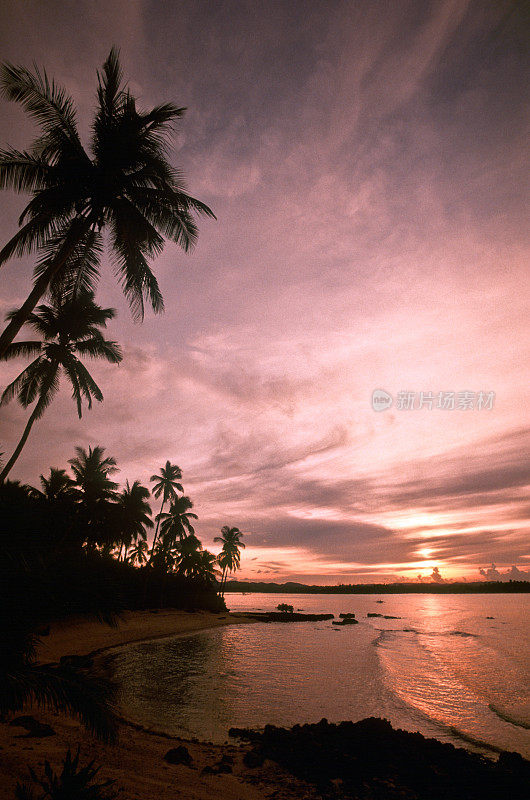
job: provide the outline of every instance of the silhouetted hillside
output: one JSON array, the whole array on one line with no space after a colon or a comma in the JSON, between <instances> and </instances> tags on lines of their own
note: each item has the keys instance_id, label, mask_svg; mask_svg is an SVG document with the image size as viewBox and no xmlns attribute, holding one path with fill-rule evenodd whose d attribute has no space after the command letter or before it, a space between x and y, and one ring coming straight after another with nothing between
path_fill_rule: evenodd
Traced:
<instances>
[{"instance_id":1,"label":"silhouetted hillside","mask_svg":"<svg viewBox=\"0 0 530 800\"><path fill-rule=\"evenodd\" d=\"M463 593L530 593L530 581L491 582L481 581L474 582L420 583L362 584L342 584L329 586L309 585L292 582L282 584L263 582L250 582L233 580L226 582L225 593L235 592L292 594L393 594L416 593L442 594Z\"/></svg>"}]
</instances>

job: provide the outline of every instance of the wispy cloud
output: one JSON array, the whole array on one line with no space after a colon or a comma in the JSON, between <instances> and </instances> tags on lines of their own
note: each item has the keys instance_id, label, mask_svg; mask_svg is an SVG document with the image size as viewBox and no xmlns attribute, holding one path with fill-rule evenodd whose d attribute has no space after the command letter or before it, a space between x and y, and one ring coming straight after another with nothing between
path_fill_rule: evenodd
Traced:
<instances>
[{"instance_id":1,"label":"wispy cloud","mask_svg":"<svg viewBox=\"0 0 530 800\"><path fill-rule=\"evenodd\" d=\"M85 3L70 10L60 3L24 5L35 21L30 30L18 4L8 2L4 16L5 57L18 63L43 63L73 90L85 135L93 102L95 72L113 43L121 44L124 67L147 105L173 99L189 108L178 135L176 160L187 174L190 191L213 206L219 222L203 222L198 248L189 256L170 246L155 264L166 301L166 314L136 326L106 268L98 296L121 313L111 332L125 346L122 366L92 366L106 400L78 421L67 389L36 427L17 467L17 476L34 482L49 464L65 464L76 444L102 443L119 459L123 477L147 479L167 457L179 464L200 516L199 530L209 544L223 523L239 524L249 538L243 562L246 576L346 579L422 574L477 575L479 566L525 564L529 434L524 428L528 356L527 273L528 245L523 174L528 118L522 78L525 24L516 4L454 0L389 3L304 3L198 2L178 6L146 1L123 4ZM371 411L370 396L376 386L390 391L493 390L497 396L492 411ZM31 262L7 264L0 276L6 307L24 298L30 282ZM18 108L5 104L0 119L0 140L24 147L33 132ZM0 410L2 450L14 447L26 414L12 406ZM15 230L19 202L6 195L0 237L5 242ZM0 380L6 382L23 363L0 368Z\"/></svg>"}]
</instances>

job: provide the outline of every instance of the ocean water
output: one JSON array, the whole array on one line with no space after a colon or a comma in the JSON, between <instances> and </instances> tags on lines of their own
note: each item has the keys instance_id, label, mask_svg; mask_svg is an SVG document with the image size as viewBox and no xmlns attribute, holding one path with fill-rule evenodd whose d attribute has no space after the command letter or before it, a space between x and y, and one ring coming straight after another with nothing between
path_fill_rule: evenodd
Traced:
<instances>
[{"instance_id":1,"label":"ocean water","mask_svg":"<svg viewBox=\"0 0 530 800\"><path fill-rule=\"evenodd\" d=\"M120 702L128 719L155 730L219 742L226 741L229 727L261 727L268 723L283 725L317 721L324 717L333 722L382 715L399 727L483 752L501 749L515 750L530 758L530 667L529 628L530 595L304 595L229 594L225 600L232 611L271 610L284 601L305 612L355 612L359 625L338 628L329 622L265 623L224 627L187 636L128 645L107 655L120 685ZM367 618L368 611L393 616L400 619Z\"/></svg>"}]
</instances>

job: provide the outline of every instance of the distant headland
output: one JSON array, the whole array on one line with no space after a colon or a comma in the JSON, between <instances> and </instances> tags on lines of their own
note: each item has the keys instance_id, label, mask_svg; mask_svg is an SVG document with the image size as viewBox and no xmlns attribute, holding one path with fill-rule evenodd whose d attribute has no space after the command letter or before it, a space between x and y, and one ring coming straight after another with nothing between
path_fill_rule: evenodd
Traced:
<instances>
[{"instance_id":1,"label":"distant headland","mask_svg":"<svg viewBox=\"0 0 530 800\"><path fill-rule=\"evenodd\" d=\"M307 594L391 594L418 593L440 594L467 593L530 593L530 581L486 581L464 582L424 583L417 582L404 583L370 584L309 585L293 582L288 582L281 584L270 582L256 582L232 580L226 582L225 593L246 592L250 593Z\"/></svg>"}]
</instances>

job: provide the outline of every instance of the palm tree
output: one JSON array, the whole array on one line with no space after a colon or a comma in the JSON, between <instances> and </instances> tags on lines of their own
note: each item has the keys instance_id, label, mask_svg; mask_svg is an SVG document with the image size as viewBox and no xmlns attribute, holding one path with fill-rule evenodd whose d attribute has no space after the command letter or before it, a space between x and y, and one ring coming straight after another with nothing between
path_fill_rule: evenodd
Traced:
<instances>
[{"instance_id":1,"label":"palm tree","mask_svg":"<svg viewBox=\"0 0 530 800\"><path fill-rule=\"evenodd\" d=\"M122 358L120 347L114 342L105 339L99 329L106 327L107 321L115 316L115 311L109 308L104 309L95 303L93 292L83 291L64 300L57 298L52 306L42 305L28 316L27 323L42 337L42 341L25 341L9 344L3 355L4 360L15 358L22 355L37 356L4 391L0 400L0 406L16 397L24 408L36 401L21 438L13 454L0 473L0 483L7 476L22 450L35 421L40 418L58 391L60 376L63 371L71 384L79 417L82 417L82 400L86 400L89 409L93 398L100 402L104 399L101 391L78 356L87 356L91 358L103 358L112 363L119 363Z\"/></svg>"},{"instance_id":2,"label":"palm tree","mask_svg":"<svg viewBox=\"0 0 530 800\"><path fill-rule=\"evenodd\" d=\"M64 500L71 500L75 496L74 481L67 475L66 470L50 467L50 474L48 478L41 474L40 480L42 491L34 490L38 496L51 503L55 503Z\"/></svg>"},{"instance_id":3,"label":"palm tree","mask_svg":"<svg viewBox=\"0 0 530 800\"><path fill-rule=\"evenodd\" d=\"M77 445L76 450L77 456L67 462L71 465L75 478L75 484L79 487L81 499L85 502L96 502L102 500L114 499L117 484L108 477L118 471L116 460L112 457L104 457L104 448L100 446L93 447L89 446L88 451Z\"/></svg>"},{"instance_id":4,"label":"palm tree","mask_svg":"<svg viewBox=\"0 0 530 800\"><path fill-rule=\"evenodd\" d=\"M150 495L149 490L137 480L131 485L126 480L126 486L118 496L117 502L121 512L121 523L120 528L121 536L120 555L125 546L124 561L127 555L127 551L133 543L137 544L139 540L146 540L146 528L153 528L153 522L150 517L152 509L147 501Z\"/></svg>"},{"instance_id":5,"label":"palm tree","mask_svg":"<svg viewBox=\"0 0 530 800\"><path fill-rule=\"evenodd\" d=\"M193 508L193 504L189 497L185 496L175 498L171 504L169 512L165 513L160 513L159 518L162 520L161 525L161 536L165 546L171 547L178 541L182 542L187 537L194 534L194 529L191 523L190 519L199 519L195 513L191 513L190 509Z\"/></svg>"},{"instance_id":6,"label":"palm tree","mask_svg":"<svg viewBox=\"0 0 530 800\"><path fill-rule=\"evenodd\" d=\"M129 563L133 564L137 563L140 567L147 563L148 557L148 546L146 540L138 537L133 546L128 552L126 559Z\"/></svg>"},{"instance_id":7,"label":"palm tree","mask_svg":"<svg viewBox=\"0 0 530 800\"><path fill-rule=\"evenodd\" d=\"M181 469L176 465L172 465L168 459L164 468L162 467L159 475L152 475L149 481L154 482L153 490L153 494L157 499L162 497L162 502L160 511L157 517L157 522L153 540L151 556L149 562L151 563L158 536L159 528L161 517L165 504L174 500L177 498L177 491L183 492L183 486L178 482L182 477Z\"/></svg>"},{"instance_id":8,"label":"palm tree","mask_svg":"<svg viewBox=\"0 0 530 800\"><path fill-rule=\"evenodd\" d=\"M102 230L107 228L119 279L134 316L142 320L145 300L149 301L155 312L163 311L163 301L157 281L148 261L162 252L165 236L187 251L198 237L194 214L215 215L206 205L185 193L180 173L171 166L168 158L169 138L175 122L186 110L168 102L145 112L137 109L135 99L124 85L117 51L113 47L98 76L97 107L93 124L90 154L83 148L77 127L76 112L72 98L43 72L5 63L1 69L0 81L3 97L18 103L40 125L40 134L27 152L8 147L0 152L0 187L31 193L32 198L19 218L20 229L0 252L0 265L13 256L39 252L33 289L0 337L0 356L12 341L42 296L66 286L74 292L81 288L92 288L99 275L100 259L103 247Z\"/></svg>"},{"instance_id":9,"label":"palm tree","mask_svg":"<svg viewBox=\"0 0 530 800\"><path fill-rule=\"evenodd\" d=\"M223 526L220 537L215 537L213 541L222 543L222 551L218 558L218 562L222 569L222 576L220 589L220 593L224 594L224 587L226 580L227 574L236 570L240 567L240 549L245 548L245 544L239 539L243 534L237 527L231 528L228 526Z\"/></svg>"},{"instance_id":10,"label":"palm tree","mask_svg":"<svg viewBox=\"0 0 530 800\"><path fill-rule=\"evenodd\" d=\"M188 569L188 576L207 584L212 585L216 583L219 572L216 566L218 562L216 556L207 550L200 550L195 553L193 560Z\"/></svg>"},{"instance_id":11,"label":"palm tree","mask_svg":"<svg viewBox=\"0 0 530 800\"><path fill-rule=\"evenodd\" d=\"M117 484L109 476L117 472L116 462L113 457L104 457L104 447L98 446L93 448L89 446L88 451L81 447L76 447L77 456L69 461L75 478L75 483L79 490L80 508L80 521L82 525L84 540L90 545L115 543L119 535L119 528L121 517L116 494Z\"/></svg>"},{"instance_id":12,"label":"palm tree","mask_svg":"<svg viewBox=\"0 0 530 800\"><path fill-rule=\"evenodd\" d=\"M175 564L179 573L190 577L196 567L198 555L202 548L200 540L196 537L194 533L190 533L179 540L178 544L169 540L168 545L170 552L172 547L175 551Z\"/></svg>"}]
</instances>

